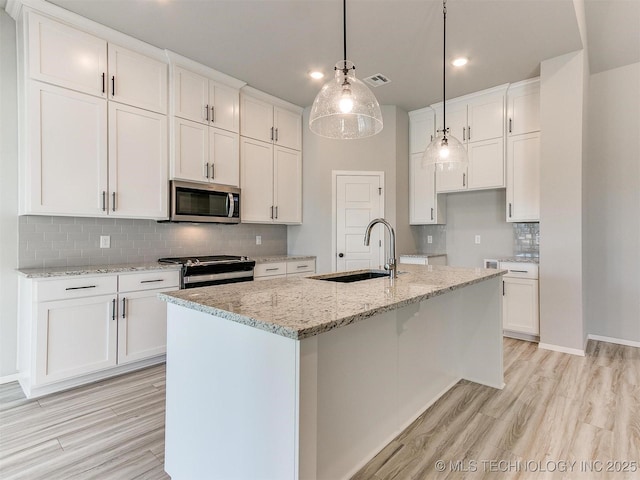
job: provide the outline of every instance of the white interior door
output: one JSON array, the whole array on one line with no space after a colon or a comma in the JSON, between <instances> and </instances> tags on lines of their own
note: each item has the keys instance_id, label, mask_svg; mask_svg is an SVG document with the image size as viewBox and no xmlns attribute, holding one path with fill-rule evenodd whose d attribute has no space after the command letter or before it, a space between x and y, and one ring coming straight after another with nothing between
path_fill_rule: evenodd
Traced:
<instances>
[{"instance_id":1,"label":"white interior door","mask_svg":"<svg viewBox=\"0 0 640 480\"><path fill-rule=\"evenodd\" d=\"M383 215L384 208L383 185L382 174L365 174L360 175L336 175L336 271L377 268L384 264L384 226L375 226L371 235L370 246L364 246L364 236L366 228L370 221Z\"/></svg>"}]
</instances>

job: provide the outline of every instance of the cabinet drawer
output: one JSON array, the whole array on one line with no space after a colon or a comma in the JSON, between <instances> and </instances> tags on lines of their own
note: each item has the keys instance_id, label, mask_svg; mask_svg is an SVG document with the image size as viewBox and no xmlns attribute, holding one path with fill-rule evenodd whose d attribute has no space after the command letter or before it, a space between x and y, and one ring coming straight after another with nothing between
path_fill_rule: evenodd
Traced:
<instances>
[{"instance_id":1,"label":"cabinet drawer","mask_svg":"<svg viewBox=\"0 0 640 480\"><path fill-rule=\"evenodd\" d=\"M532 263L510 262L500 262L500 269L508 270L506 276L513 277L538 279L538 265Z\"/></svg>"},{"instance_id":2,"label":"cabinet drawer","mask_svg":"<svg viewBox=\"0 0 640 480\"><path fill-rule=\"evenodd\" d=\"M35 293L34 300L38 302L53 300L61 300L101 295L114 294L117 292L117 275L97 276L91 277L83 275L71 278L44 280L35 281Z\"/></svg>"},{"instance_id":3,"label":"cabinet drawer","mask_svg":"<svg viewBox=\"0 0 640 480\"><path fill-rule=\"evenodd\" d=\"M315 273L315 260L299 260L297 261L291 261L287 262L286 267L286 271L287 275L302 273Z\"/></svg>"},{"instance_id":4,"label":"cabinet drawer","mask_svg":"<svg viewBox=\"0 0 640 480\"><path fill-rule=\"evenodd\" d=\"M119 292L125 292L147 290L172 287L179 288L179 271L168 271L152 271L141 273L121 274L118 276L119 280Z\"/></svg>"},{"instance_id":5,"label":"cabinet drawer","mask_svg":"<svg viewBox=\"0 0 640 480\"><path fill-rule=\"evenodd\" d=\"M286 274L286 262L279 262L275 263L270 263L256 264L254 271L254 277L265 277L269 276L282 275Z\"/></svg>"}]
</instances>

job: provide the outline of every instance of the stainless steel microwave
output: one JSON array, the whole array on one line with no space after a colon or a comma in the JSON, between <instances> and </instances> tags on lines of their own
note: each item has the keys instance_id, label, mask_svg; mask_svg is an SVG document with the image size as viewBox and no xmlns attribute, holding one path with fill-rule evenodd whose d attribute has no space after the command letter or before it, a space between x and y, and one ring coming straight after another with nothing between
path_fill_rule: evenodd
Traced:
<instances>
[{"instance_id":1,"label":"stainless steel microwave","mask_svg":"<svg viewBox=\"0 0 640 480\"><path fill-rule=\"evenodd\" d=\"M223 223L240 223L240 189L236 187L214 184L203 184L178 181L171 181L170 188L170 222Z\"/></svg>"}]
</instances>

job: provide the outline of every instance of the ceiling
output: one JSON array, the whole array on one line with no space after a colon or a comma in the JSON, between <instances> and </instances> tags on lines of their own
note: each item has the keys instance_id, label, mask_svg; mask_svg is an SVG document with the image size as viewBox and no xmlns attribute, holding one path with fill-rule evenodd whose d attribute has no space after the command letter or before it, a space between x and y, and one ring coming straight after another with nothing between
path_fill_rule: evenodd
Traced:
<instances>
[{"instance_id":1,"label":"ceiling","mask_svg":"<svg viewBox=\"0 0 640 480\"><path fill-rule=\"evenodd\" d=\"M171 50L246 82L254 87L301 106L310 106L323 81L311 80L306 73L317 68L333 76L333 66L342 56L342 2L338 0L49 0L55 4L154 45ZM447 98L453 97L501 84L538 76L540 61L583 48L573 0L449 0L447 6L447 59L463 54L471 60L464 69L447 68ZM440 0L347 0L348 56L357 66L356 75L361 79L377 73L385 74L392 82L372 90L381 104L395 104L408 111L442 100L442 4ZM640 0L585 0L591 72L600 71L640 61Z\"/></svg>"}]
</instances>

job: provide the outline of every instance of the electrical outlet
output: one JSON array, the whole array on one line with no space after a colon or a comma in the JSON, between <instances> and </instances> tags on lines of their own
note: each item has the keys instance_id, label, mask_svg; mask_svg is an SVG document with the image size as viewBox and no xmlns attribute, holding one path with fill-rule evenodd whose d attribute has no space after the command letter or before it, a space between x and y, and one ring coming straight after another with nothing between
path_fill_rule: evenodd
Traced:
<instances>
[{"instance_id":1,"label":"electrical outlet","mask_svg":"<svg viewBox=\"0 0 640 480\"><path fill-rule=\"evenodd\" d=\"M427 242L428 244L432 244L433 242L433 237L430 235L428 235L427 238Z\"/></svg>"},{"instance_id":2,"label":"electrical outlet","mask_svg":"<svg viewBox=\"0 0 640 480\"><path fill-rule=\"evenodd\" d=\"M100 236L100 248L110 248L110 236L106 235L102 235L104 236Z\"/></svg>"},{"instance_id":3,"label":"electrical outlet","mask_svg":"<svg viewBox=\"0 0 640 480\"><path fill-rule=\"evenodd\" d=\"M475 244L480 244L481 242L481 236L479 235L475 235Z\"/></svg>"},{"instance_id":4,"label":"electrical outlet","mask_svg":"<svg viewBox=\"0 0 640 480\"><path fill-rule=\"evenodd\" d=\"M260 235L256 235L256 245L261 245L262 243L262 237Z\"/></svg>"}]
</instances>

